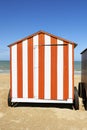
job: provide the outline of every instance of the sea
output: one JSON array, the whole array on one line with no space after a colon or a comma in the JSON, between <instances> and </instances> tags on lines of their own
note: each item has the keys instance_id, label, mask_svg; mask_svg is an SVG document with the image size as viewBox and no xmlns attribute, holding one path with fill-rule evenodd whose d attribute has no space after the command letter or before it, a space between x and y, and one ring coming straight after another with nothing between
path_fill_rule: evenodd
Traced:
<instances>
[{"instance_id":1,"label":"sea","mask_svg":"<svg viewBox=\"0 0 87 130\"><path fill-rule=\"evenodd\" d=\"M0 73L9 73L10 71L10 61L0 61Z\"/></svg>"},{"instance_id":2,"label":"sea","mask_svg":"<svg viewBox=\"0 0 87 130\"><path fill-rule=\"evenodd\" d=\"M0 73L10 73L10 61L0 61ZM74 74L79 75L81 74L81 61L74 61Z\"/></svg>"}]
</instances>

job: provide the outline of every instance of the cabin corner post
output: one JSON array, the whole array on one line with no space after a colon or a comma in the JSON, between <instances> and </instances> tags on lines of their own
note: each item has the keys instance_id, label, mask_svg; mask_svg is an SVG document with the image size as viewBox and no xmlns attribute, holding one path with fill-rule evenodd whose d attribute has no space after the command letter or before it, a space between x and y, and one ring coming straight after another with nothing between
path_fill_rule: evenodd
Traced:
<instances>
[{"instance_id":1,"label":"cabin corner post","mask_svg":"<svg viewBox=\"0 0 87 130\"><path fill-rule=\"evenodd\" d=\"M72 45L72 97L74 100L74 45Z\"/></svg>"},{"instance_id":2,"label":"cabin corner post","mask_svg":"<svg viewBox=\"0 0 87 130\"><path fill-rule=\"evenodd\" d=\"M12 47L10 45L10 98L12 98Z\"/></svg>"}]
</instances>

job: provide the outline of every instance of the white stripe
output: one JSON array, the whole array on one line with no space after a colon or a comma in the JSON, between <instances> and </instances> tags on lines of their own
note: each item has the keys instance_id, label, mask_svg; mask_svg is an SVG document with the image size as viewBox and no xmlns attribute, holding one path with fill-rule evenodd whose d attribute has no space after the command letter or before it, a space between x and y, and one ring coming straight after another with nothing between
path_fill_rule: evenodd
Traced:
<instances>
[{"instance_id":1,"label":"white stripe","mask_svg":"<svg viewBox=\"0 0 87 130\"><path fill-rule=\"evenodd\" d=\"M57 89L57 97L58 101L59 99L63 100L63 46L58 46L57 49L58 49L57 52L57 82L58 80ZM57 40L57 44L63 44L63 41L59 40Z\"/></svg>"},{"instance_id":2,"label":"white stripe","mask_svg":"<svg viewBox=\"0 0 87 130\"><path fill-rule=\"evenodd\" d=\"M65 104L69 103L72 104L73 103L73 99L63 100L45 100L32 98L12 98L12 100L10 101L15 102L23 102L27 103L25 102L31 103L29 102L34 103L67 103Z\"/></svg>"},{"instance_id":3,"label":"white stripe","mask_svg":"<svg viewBox=\"0 0 87 130\"><path fill-rule=\"evenodd\" d=\"M34 98L38 98L38 36L39 35L33 37L33 63L34 67L33 65L34 69L33 72L34 70Z\"/></svg>"},{"instance_id":4,"label":"white stripe","mask_svg":"<svg viewBox=\"0 0 87 130\"><path fill-rule=\"evenodd\" d=\"M18 96L17 95L17 45L13 45L15 46L12 46L12 98L16 97L15 98Z\"/></svg>"},{"instance_id":5,"label":"white stripe","mask_svg":"<svg viewBox=\"0 0 87 130\"><path fill-rule=\"evenodd\" d=\"M69 44L69 98L72 98L72 70L73 72L72 67L72 46L73 45Z\"/></svg>"},{"instance_id":6,"label":"white stripe","mask_svg":"<svg viewBox=\"0 0 87 130\"><path fill-rule=\"evenodd\" d=\"M28 96L28 51L27 44L27 40L26 40L22 42L22 47L23 53L22 51L23 61L23 98L27 98Z\"/></svg>"},{"instance_id":7,"label":"white stripe","mask_svg":"<svg viewBox=\"0 0 87 130\"><path fill-rule=\"evenodd\" d=\"M50 99L51 97L51 47L49 46L45 46L45 88L44 87L45 91L45 96L44 94L45 99ZM48 44L46 45L50 45L51 44L51 40L50 36L45 35L45 45Z\"/></svg>"}]
</instances>

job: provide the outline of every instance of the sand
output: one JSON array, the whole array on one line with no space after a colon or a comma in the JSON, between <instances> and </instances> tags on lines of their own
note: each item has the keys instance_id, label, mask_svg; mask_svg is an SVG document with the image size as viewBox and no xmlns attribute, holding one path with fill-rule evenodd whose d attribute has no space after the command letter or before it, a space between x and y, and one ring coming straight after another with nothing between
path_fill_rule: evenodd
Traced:
<instances>
[{"instance_id":1,"label":"sand","mask_svg":"<svg viewBox=\"0 0 87 130\"><path fill-rule=\"evenodd\" d=\"M33 107L29 106L13 107L12 108L7 106L7 98L9 87L9 74L0 74L0 130L87 130L87 111L85 111L80 98L80 110L76 111L73 109L66 108L48 107ZM80 77L79 75L75 75L75 86L78 86L78 82L80 82Z\"/></svg>"}]
</instances>

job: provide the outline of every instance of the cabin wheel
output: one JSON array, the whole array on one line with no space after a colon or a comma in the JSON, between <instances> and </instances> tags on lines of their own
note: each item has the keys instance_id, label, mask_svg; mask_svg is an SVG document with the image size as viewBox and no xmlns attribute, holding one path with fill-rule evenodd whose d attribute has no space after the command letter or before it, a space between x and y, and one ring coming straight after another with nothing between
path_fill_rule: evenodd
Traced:
<instances>
[{"instance_id":1,"label":"cabin wheel","mask_svg":"<svg viewBox=\"0 0 87 130\"><path fill-rule=\"evenodd\" d=\"M85 110L87 110L87 100L86 98L85 105Z\"/></svg>"},{"instance_id":2,"label":"cabin wheel","mask_svg":"<svg viewBox=\"0 0 87 130\"><path fill-rule=\"evenodd\" d=\"M10 93L10 89L8 95L8 106L11 106L12 108L13 105L11 101Z\"/></svg>"},{"instance_id":3,"label":"cabin wheel","mask_svg":"<svg viewBox=\"0 0 87 130\"><path fill-rule=\"evenodd\" d=\"M83 103L84 105L86 111L87 109L87 87L84 87L83 92Z\"/></svg>"},{"instance_id":4,"label":"cabin wheel","mask_svg":"<svg viewBox=\"0 0 87 130\"><path fill-rule=\"evenodd\" d=\"M74 87L74 99L73 103L75 110L79 110L79 100L78 91L76 87Z\"/></svg>"},{"instance_id":5,"label":"cabin wheel","mask_svg":"<svg viewBox=\"0 0 87 130\"><path fill-rule=\"evenodd\" d=\"M79 97L81 97L82 99L83 94L82 96L83 92L83 83L81 81L78 86L78 93Z\"/></svg>"}]
</instances>

